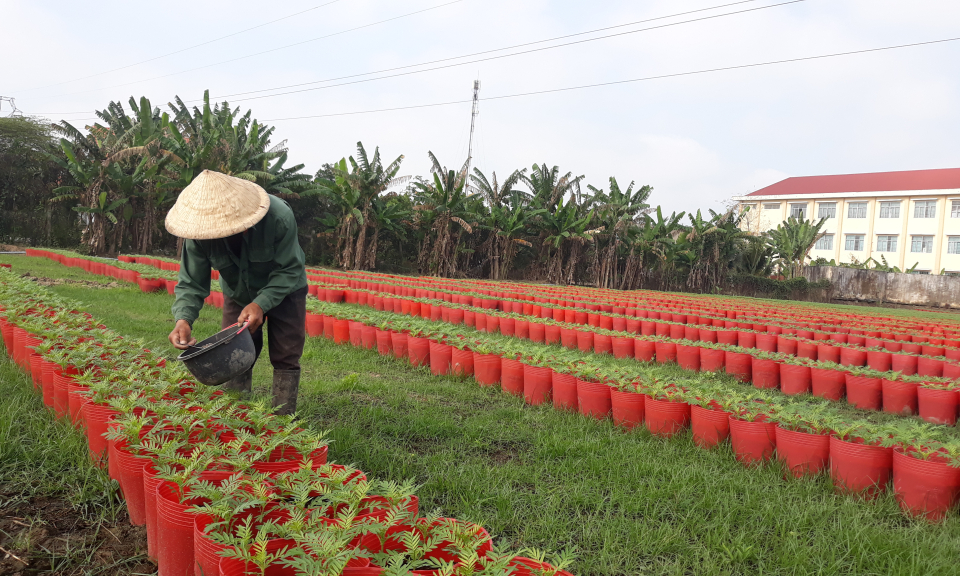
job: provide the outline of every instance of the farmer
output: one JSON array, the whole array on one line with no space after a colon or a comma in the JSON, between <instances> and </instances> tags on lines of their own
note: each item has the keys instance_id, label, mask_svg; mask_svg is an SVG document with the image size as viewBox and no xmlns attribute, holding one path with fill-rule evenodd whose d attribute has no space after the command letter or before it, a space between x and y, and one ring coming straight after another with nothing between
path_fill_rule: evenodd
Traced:
<instances>
[{"instance_id":1,"label":"farmer","mask_svg":"<svg viewBox=\"0 0 960 576\"><path fill-rule=\"evenodd\" d=\"M300 359L304 348L307 283L304 253L299 245L293 211L284 200L270 195L253 182L206 170L184 189L167 215L165 225L171 234L185 239L175 301L172 310L176 324L169 338L174 347L182 350L197 342L192 336L192 325L210 292L211 269L218 270L224 298L222 326L247 323L259 358L263 343L262 325L266 322L270 361L273 367L273 404L279 414L294 414L296 407L300 376ZM252 368L224 385L227 390L250 393L252 384Z\"/></svg>"}]
</instances>

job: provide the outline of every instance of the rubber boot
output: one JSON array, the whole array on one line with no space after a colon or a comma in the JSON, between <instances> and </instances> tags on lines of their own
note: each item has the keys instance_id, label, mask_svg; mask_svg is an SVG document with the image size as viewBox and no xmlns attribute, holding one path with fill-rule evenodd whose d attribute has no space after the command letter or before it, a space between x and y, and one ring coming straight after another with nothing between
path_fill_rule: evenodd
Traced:
<instances>
[{"instance_id":1,"label":"rubber boot","mask_svg":"<svg viewBox=\"0 0 960 576\"><path fill-rule=\"evenodd\" d=\"M301 373L300 370L274 370L273 377L273 406L277 415L291 415L295 414Z\"/></svg>"},{"instance_id":2,"label":"rubber boot","mask_svg":"<svg viewBox=\"0 0 960 576\"><path fill-rule=\"evenodd\" d=\"M222 385L222 389L226 391L246 394L249 395L252 390L252 368L233 379L228 381Z\"/></svg>"}]
</instances>

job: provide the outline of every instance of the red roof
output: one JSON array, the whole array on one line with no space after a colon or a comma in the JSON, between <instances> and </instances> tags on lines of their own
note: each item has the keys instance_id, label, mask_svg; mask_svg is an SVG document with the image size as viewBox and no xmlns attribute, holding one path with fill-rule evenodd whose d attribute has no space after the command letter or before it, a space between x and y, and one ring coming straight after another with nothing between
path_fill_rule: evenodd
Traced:
<instances>
[{"instance_id":1,"label":"red roof","mask_svg":"<svg viewBox=\"0 0 960 576\"><path fill-rule=\"evenodd\" d=\"M960 189L960 168L873 173L823 176L792 177L752 193L747 196L773 196L806 194L811 195L837 194L863 192L912 191Z\"/></svg>"}]
</instances>

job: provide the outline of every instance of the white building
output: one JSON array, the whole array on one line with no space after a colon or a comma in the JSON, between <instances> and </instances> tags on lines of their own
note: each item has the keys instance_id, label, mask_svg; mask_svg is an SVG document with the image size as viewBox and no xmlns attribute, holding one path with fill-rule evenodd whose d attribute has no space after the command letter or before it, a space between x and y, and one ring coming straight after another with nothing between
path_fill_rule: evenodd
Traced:
<instances>
[{"instance_id":1,"label":"white building","mask_svg":"<svg viewBox=\"0 0 960 576\"><path fill-rule=\"evenodd\" d=\"M790 178L745 196L735 198L743 209L749 208L743 226L755 234L774 228L791 216L815 221L827 217L823 235L811 253L811 257L847 262L885 259L888 264L905 271L916 265L916 272L937 274L941 272L960 274L960 169L931 170Z\"/></svg>"}]
</instances>

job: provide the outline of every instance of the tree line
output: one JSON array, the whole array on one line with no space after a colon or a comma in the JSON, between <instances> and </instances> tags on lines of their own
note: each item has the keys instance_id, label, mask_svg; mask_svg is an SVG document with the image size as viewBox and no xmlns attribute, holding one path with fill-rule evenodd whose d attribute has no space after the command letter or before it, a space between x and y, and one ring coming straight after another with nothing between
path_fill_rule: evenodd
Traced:
<instances>
[{"instance_id":1,"label":"tree line","mask_svg":"<svg viewBox=\"0 0 960 576\"><path fill-rule=\"evenodd\" d=\"M296 213L303 246L311 263L353 270L374 270L499 280L515 279L622 289L647 288L717 293L739 277L799 276L823 224L791 220L764 236L752 236L742 230L743 213L737 210L666 214L650 203L653 187L632 182L625 186L612 176L602 188L584 183L584 177L545 162L510 171L505 178L464 166L450 168L429 151L430 176L400 177L404 156L388 159L358 143L355 154L325 165L313 176L304 172L304 164L289 166L286 141L274 142L275 130L225 102L212 104L206 92L201 106L188 107L178 96L165 112L144 97L129 99L128 109L116 101L97 113L98 121L81 130L64 120L54 125L23 117L0 121L1 217L12 223L0 231L0 241L80 247L90 254L104 255L125 252L175 254L179 244L163 228L164 217L180 191L205 168L259 183L267 192L288 200Z\"/></svg>"}]
</instances>

